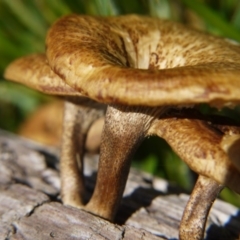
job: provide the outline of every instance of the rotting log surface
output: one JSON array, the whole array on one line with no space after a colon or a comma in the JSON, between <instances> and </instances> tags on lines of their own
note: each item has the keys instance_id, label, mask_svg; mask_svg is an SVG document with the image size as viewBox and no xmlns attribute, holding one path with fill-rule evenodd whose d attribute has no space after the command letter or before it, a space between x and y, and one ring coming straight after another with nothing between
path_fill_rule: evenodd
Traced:
<instances>
[{"instance_id":1,"label":"rotting log surface","mask_svg":"<svg viewBox=\"0 0 240 240\"><path fill-rule=\"evenodd\" d=\"M58 165L59 154L58 150L38 144L0 130L0 240L5 239L10 240L55 239L59 240L74 239L127 239L131 240L136 239L178 239L178 228L184 208L188 199L188 195L183 193L180 189L163 180L142 172L132 169L127 184L121 206L118 212L115 225L84 211L62 205L59 196L60 183ZM238 209L227 203L217 200L210 214L206 231L206 239L230 240L238 239L240 231L240 213ZM87 196L90 197L95 184L97 164L97 156L87 156L85 168Z\"/></svg>"}]
</instances>

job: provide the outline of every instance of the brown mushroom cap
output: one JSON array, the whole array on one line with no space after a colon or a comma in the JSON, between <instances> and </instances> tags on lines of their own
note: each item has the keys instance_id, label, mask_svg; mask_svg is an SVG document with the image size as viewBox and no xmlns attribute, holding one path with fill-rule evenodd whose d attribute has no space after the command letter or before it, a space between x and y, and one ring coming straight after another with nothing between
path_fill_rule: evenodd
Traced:
<instances>
[{"instance_id":1,"label":"brown mushroom cap","mask_svg":"<svg viewBox=\"0 0 240 240\"><path fill-rule=\"evenodd\" d=\"M33 55L21 58L10 64L5 73L5 77L46 93L51 94L69 96L86 96L102 103L117 103L131 105L153 106L194 104L204 102L222 107L240 103L240 47L230 42L186 27L180 24L163 20L133 15L106 18L71 15L58 20L49 31L47 39L47 51L48 61L43 54Z\"/></svg>"},{"instance_id":2,"label":"brown mushroom cap","mask_svg":"<svg viewBox=\"0 0 240 240\"><path fill-rule=\"evenodd\" d=\"M163 20L133 15L106 18L98 17L70 15L61 19L54 24L47 35L47 55L50 67L70 86L88 97L104 103L117 103L131 105L153 106L185 104L191 104L205 102L219 106L240 103L240 47L223 39L190 29L180 24Z\"/></svg>"},{"instance_id":3,"label":"brown mushroom cap","mask_svg":"<svg viewBox=\"0 0 240 240\"><path fill-rule=\"evenodd\" d=\"M5 71L4 75L6 79L9 79L13 81L21 83L39 91L44 92L48 94L60 95L69 96L82 95L69 86L56 74L51 70L47 62L46 56L43 54L34 54L24 57L20 58L14 61L9 65Z\"/></svg>"}]
</instances>

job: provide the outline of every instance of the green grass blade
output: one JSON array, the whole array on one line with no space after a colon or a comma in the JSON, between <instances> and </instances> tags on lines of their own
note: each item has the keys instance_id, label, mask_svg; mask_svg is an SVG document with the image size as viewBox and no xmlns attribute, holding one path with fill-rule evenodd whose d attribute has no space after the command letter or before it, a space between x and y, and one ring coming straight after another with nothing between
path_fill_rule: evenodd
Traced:
<instances>
[{"instance_id":1,"label":"green grass blade","mask_svg":"<svg viewBox=\"0 0 240 240\"><path fill-rule=\"evenodd\" d=\"M23 1L17 0L19 1L13 0L2 0L4 4L8 6L13 13L23 25L27 27L31 32L41 37L44 36L46 30L41 18L35 16L36 9L33 9L28 6L28 4L24 4Z\"/></svg>"},{"instance_id":2,"label":"green grass blade","mask_svg":"<svg viewBox=\"0 0 240 240\"><path fill-rule=\"evenodd\" d=\"M149 12L151 16L167 19L171 18L171 11L170 7L169 2L168 0L155 0L153 1L148 1L149 7Z\"/></svg>"},{"instance_id":3,"label":"green grass blade","mask_svg":"<svg viewBox=\"0 0 240 240\"><path fill-rule=\"evenodd\" d=\"M239 29L240 32L240 1L239 1L235 9L235 11L232 19L232 23L235 27Z\"/></svg>"},{"instance_id":4,"label":"green grass blade","mask_svg":"<svg viewBox=\"0 0 240 240\"><path fill-rule=\"evenodd\" d=\"M87 12L93 15L97 15L106 16L117 15L118 13L118 11L115 5L115 2L110 0L94 0L86 2L86 6L85 4L86 10Z\"/></svg>"},{"instance_id":5,"label":"green grass blade","mask_svg":"<svg viewBox=\"0 0 240 240\"><path fill-rule=\"evenodd\" d=\"M188 7L194 11L201 17L209 24L215 27L219 30L221 34L229 38L234 39L240 42L240 33L236 28L226 21L216 12L215 12L208 7L204 4L197 0L194 1L190 0L182 0L183 3Z\"/></svg>"}]
</instances>

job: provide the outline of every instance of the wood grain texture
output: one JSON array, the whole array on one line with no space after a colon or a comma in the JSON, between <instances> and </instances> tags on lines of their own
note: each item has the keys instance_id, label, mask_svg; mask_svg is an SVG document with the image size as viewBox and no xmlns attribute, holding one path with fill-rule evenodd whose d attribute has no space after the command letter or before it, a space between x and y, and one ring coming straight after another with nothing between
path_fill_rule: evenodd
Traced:
<instances>
[{"instance_id":1,"label":"wood grain texture","mask_svg":"<svg viewBox=\"0 0 240 240\"><path fill-rule=\"evenodd\" d=\"M0 239L30 239L56 239L60 240L67 239L148 239L152 240L163 239L178 239L178 229L183 211L189 196L175 186L170 184L166 181L132 169L129 176L123 199L114 224L81 210L62 205L59 199L60 181L58 167L58 150L41 145L0 131ZM206 239L235 240L240 232L240 213L237 208L218 199L214 204L209 217L206 230ZM88 197L92 193L95 182L98 156L87 156L85 172Z\"/></svg>"}]
</instances>

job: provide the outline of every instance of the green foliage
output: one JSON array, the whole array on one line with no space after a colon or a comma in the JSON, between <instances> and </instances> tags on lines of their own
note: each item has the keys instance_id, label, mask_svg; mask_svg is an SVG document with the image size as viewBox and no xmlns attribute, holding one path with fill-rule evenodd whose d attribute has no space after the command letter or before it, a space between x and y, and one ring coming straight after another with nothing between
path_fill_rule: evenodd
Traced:
<instances>
[{"instance_id":1,"label":"green foliage","mask_svg":"<svg viewBox=\"0 0 240 240\"><path fill-rule=\"evenodd\" d=\"M149 15L159 17L172 19L190 24L197 19L197 23L202 28L213 33L229 38L240 41L240 0L164 0L121 0L0 0L0 127L16 132L18 126L24 118L40 104L48 100L47 97L21 86L3 80L3 71L9 62L18 57L31 53L44 51L44 39L48 28L54 21L63 15L73 12L81 14L102 15L114 15L134 13ZM150 172L176 182L187 189L192 187L194 178L191 172L181 160L173 153L165 142L158 139L147 139L136 155L134 164ZM226 199L235 203L239 201L239 196L233 196L232 192L225 190L222 196ZM223 114L239 119L239 111L223 110ZM203 106L202 110L206 112L215 111ZM189 12L195 16L189 20Z\"/></svg>"},{"instance_id":2,"label":"green foliage","mask_svg":"<svg viewBox=\"0 0 240 240\"><path fill-rule=\"evenodd\" d=\"M216 11L216 9L212 9L210 8L205 4L199 1L186 0L182 0L182 2L196 13L207 23L206 26L208 29L214 31L220 35L222 35L231 39L236 39L234 40L240 41L240 32L234 20L233 23L227 21L227 13L225 9L225 4L226 6L228 1L218 1L220 4L214 7L217 7L219 11Z\"/></svg>"}]
</instances>

